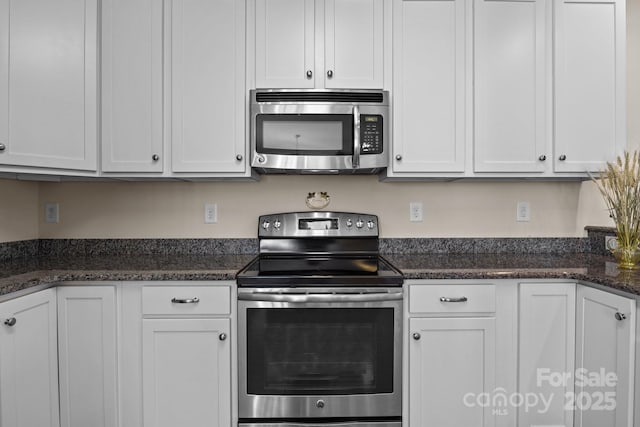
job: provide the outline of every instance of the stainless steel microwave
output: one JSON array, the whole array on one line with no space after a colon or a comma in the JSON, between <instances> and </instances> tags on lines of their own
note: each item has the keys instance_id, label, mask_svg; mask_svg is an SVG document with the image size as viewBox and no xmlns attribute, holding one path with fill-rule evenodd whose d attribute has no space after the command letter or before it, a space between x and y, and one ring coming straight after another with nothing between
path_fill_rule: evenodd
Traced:
<instances>
[{"instance_id":1,"label":"stainless steel microwave","mask_svg":"<svg viewBox=\"0 0 640 427\"><path fill-rule=\"evenodd\" d=\"M388 165L389 130L389 113L388 92L380 90L325 90L259 89L251 91L251 165L260 173L310 173L326 174L349 173L378 173Z\"/></svg>"}]
</instances>

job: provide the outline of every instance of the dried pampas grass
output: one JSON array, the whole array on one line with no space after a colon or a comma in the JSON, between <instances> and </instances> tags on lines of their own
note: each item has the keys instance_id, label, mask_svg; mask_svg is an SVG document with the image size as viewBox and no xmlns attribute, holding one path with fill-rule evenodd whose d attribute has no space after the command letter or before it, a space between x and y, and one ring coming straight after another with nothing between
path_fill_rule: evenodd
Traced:
<instances>
[{"instance_id":1,"label":"dried pampas grass","mask_svg":"<svg viewBox=\"0 0 640 427\"><path fill-rule=\"evenodd\" d=\"M617 158L615 162L607 163L605 169L600 171L599 179L592 177L604 199L615 224L618 243L618 247L631 248L637 248L640 243L640 154L635 150L631 155L628 151Z\"/></svg>"}]
</instances>

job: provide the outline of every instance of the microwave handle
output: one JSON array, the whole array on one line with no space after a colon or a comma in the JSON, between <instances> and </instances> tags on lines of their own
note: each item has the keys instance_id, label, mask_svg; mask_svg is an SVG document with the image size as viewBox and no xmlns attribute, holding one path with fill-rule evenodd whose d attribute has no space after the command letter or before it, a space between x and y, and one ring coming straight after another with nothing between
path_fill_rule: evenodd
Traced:
<instances>
[{"instance_id":1,"label":"microwave handle","mask_svg":"<svg viewBox=\"0 0 640 427\"><path fill-rule=\"evenodd\" d=\"M354 128L353 149L352 166L354 169L359 167L360 165L361 144L360 143L360 113L359 106L355 105L353 108L353 124Z\"/></svg>"}]
</instances>

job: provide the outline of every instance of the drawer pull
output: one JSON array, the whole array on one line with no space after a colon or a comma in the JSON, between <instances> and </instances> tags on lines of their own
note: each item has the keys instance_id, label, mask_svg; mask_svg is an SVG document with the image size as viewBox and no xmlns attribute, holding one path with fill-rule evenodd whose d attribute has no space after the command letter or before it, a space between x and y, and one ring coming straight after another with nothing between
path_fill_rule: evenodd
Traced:
<instances>
[{"instance_id":1,"label":"drawer pull","mask_svg":"<svg viewBox=\"0 0 640 427\"><path fill-rule=\"evenodd\" d=\"M452 302L456 303L461 302L466 302L468 301L467 297L463 297L465 296L456 298L445 297L441 297L440 300L442 302Z\"/></svg>"},{"instance_id":2,"label":"drawer pull","mask_svg":"<svg viewBox=\"0 0 640 427\"><path fill-rule=\"evenodd\" d=\"M194 298L181 299L177 298L172 298L171 302L173 303L182 304L191 304L200 302L198 297L194 297Z\"/></svg>"},{"instance_id":3,"label":"drawer pull","mask_svg":"<svg viewBox=\"0 0 640 427\"><path fill-rule=\"evenodd\" d=\"M621 321L625 320L628 317L624 314L619 312L616 312L615 315L616 320Z\"/></svg>"},{"instance_id":4,"label":"drawer pull","mask_svg":"<svg viewBox=\"0 0 640 427\"><path fill-rule=\"evenodd\" d=\"M10 318L9 318L4 321L4 324L11 327L15 325L17 322L16 318L14 317Z\"/></svg>"}]
</instances>

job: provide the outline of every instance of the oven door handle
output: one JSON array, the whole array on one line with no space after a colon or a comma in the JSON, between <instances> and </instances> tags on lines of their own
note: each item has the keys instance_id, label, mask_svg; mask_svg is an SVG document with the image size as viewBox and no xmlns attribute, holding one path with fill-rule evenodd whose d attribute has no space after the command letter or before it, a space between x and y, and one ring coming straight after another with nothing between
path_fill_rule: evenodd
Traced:
<instances>
[{"instance_id":1,"label":"oven door handle","mask_svg":"<svg viewBox=\"0 0 640 427\"><path fill-rule=\"evenodd\" d=\"M253 291L255 292L244 292L238 291L238 300L253 301L299 303L332 303L337 302L342 303L373 302L403 300L403 291L391 292L372 292L355 294L353 293L301 294L293 294Z\"/></svg>"}]
</instances>

